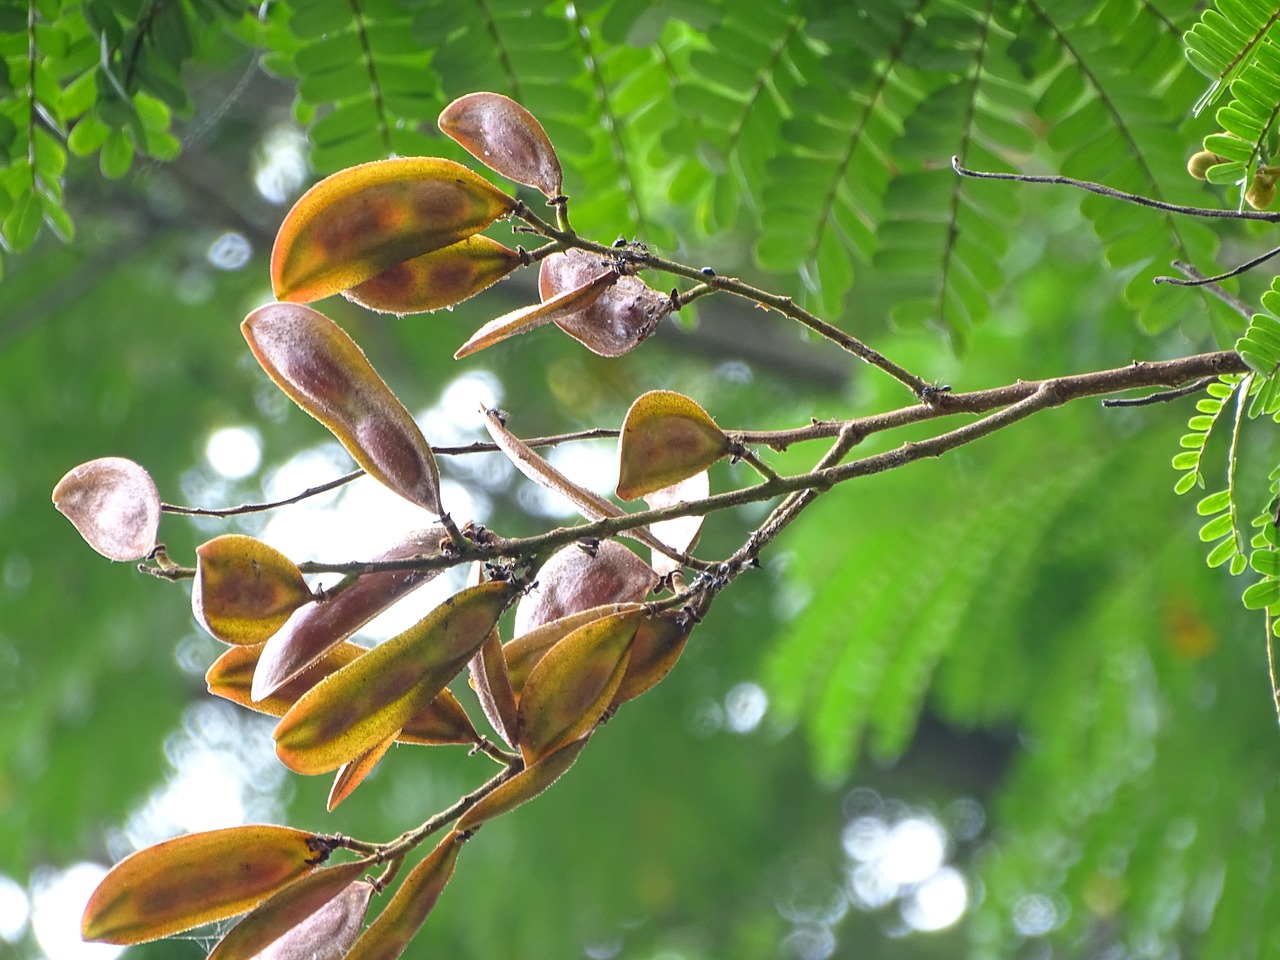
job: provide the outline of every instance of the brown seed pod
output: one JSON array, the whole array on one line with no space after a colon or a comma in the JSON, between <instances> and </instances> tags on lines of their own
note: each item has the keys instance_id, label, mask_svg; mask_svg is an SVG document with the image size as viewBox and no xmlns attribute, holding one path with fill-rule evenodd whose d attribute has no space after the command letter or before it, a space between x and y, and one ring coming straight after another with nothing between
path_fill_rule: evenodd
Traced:
<instances>
[{"instance_id":1,"label":"brown seed pod","mask_svg":"<svg viewBox=\"0 0 1280 960\"><path fill-rule=\"evenodd\" d=\"M52 496L54 506L70 520L87 543L96 551L112 560L123 561L139 560L147 556L156 545L156 536L161 515L160 497L152 478L142 466L126 458L106 457L80 464L64 475L55 487Z\"/></svg>"},{"instance_id":2,"label":"brown seed pod","mask_svg":"<svg viewBox=\"0 0 1280 960\"><path fill-rule=\"evenodd\" d=\"M537 189L550 199L558 197L562 190L562 169L554 148L541 124L526 108L505 96L488 92L476 92L458 98L446 107L437 119L440 129L488 167L511 180Z\"/></svg>"},{"instance_id":3,"label":"brown seed pod","mask_svg":"<svg viewBox=\"0 0 1280 960\"><path fill-rule=\"evenodd\" d=\"M404 314L430 312L459 303L479 293L521 266L526 260L521 254L483 235L477 234L451 245L391 266L373 278L342 292L346 298L369 309L385 313Z\"/></svg>"},{"instance_id":4,"label":"brown seed pod","mask_svg":"<svg viewBox=\"0 0 1280 960\"><path fill-rule=\"evenodd\" d=\"M658 579L652 568L633 552L612 540L601 542L591 550L572 544L556 552L539 571L537 585L522 597L516 611L515 635L519 637L542 625L586 609L607 604L641 602L656 585Z\"/></svg>"},{"instance_id":5,"label":"brown seed pod","mask_svg":"<svg viewBox=\"0 0 1280 960\"><path fill-rule=\"evenodd\" d=\"M627 275L621 277L592 303L580 311L555 320L560 328L599 356L614 357L627 353L653 334L658 324L671 310L670 298L650 287L638 277ZM600 255L575 249L547 257L542 263L539 274L540 295L544 302L568 291L579 288L601 274L609 265Z\"/></svg>"}]
</instances>

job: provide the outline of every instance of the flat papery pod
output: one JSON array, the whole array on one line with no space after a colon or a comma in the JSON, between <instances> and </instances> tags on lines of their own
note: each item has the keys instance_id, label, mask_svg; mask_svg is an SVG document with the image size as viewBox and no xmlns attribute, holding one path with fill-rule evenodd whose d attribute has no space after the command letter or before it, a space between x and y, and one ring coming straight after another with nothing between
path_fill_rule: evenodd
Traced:
<instances>
[{"instance_id":1,"label":"flat papery pod","mask_svg":"<svg viewBox=\"0 0 1280 960\"><path fill-rule=\"evenodd\" d=\"M328 599L300 608L268 642L253 678L252 694L255 700L265 698L298 675L376 616L439 574L434 570L395 570L361 575ZM433 526L410 533L372 559L376 562L435 556L439 554L441 541L446 535L443 527Z\"/></svg>"},{"instance_id":2,"label":"flat papery pod","mask_svg":"<svg viewBox=\"0 0 1280 960\"><path fill-rule=\"evenodd\" d=\"M157 533L162 511L160 498L155 484L147 471L134 461L118 457L105 457L80 464L64 475L55 486L52 495L53 504L74 526L87 543L100 554L115 561L135 561L147 557L157 545Z\"/></svg>"},{"instance_id":3,"label":"flat papery pod","mask_svg":"<svg viewBox=\"0 0 1280 960\"><path fill-rule=\"evenodd\" d=\"M281 952L282 940L296 942L300 926L314 933L323 927L332 936L335 911L345 917L356 906L356 931L361 926L371 887L358 879L370 865L365 861L354 861L345 864L319 869L294 881L261 903L237 923L223 938L208 956L208 960L247 960L271 956L283 959L291 954ZM343 897L347 892L355 892L355 897ZM324 909L331 906L339 907L337 911ZM361 884L368 889L360 891Z\"/></svg>"},{"instance_id":4,"label":"flat papery pod","mask_svg":"<svg viewBox=\"0 0 1280 960\"><path fill-rule=\"evenodd\" d=\"M256 359L274 382L300 407L328 428L367 473L397 494L436 515L441 515L438 470L433 453L411 415L373 368L361 349L339 326L319 311L300 304L272 303L252 311L241 324L241 329Z\"/></svg>"},{"instance_id":5,"label":"flat papery pod","mask_svg":"<svg viewBox=\"0 0 1280 960\"><path fill-rule=\"evenodd\" d=\"M362 755L395 734L428 705L477 652L518 588L510 583L496 582L465 589L439 606L411 628L376 647L318 683L289 709L274 730L277 755L288 768L303 774L327 773Z\"/></svg>"},{"instance_id":6,"label":"flat papery pod","mask_svg":"<svg viewBox=\"0 0 1280 960\"><path fill-rule=\"evenodd\" d=\"M451 245L391 266L371 279L342 292L346 298L371 310L401 315L433 311L459 303L479 293L524 264L526 257L483 235L476 234Z\"/></svg>"},{"instance_id":7,"label":"flat papery pod","mask_svg":"<svg viewBox=\"0 0 1280 960\"><path fill-rule=\"evenodd\" d=\"M256 956L252 960L343 960L362 931L364 919L374 890L373 884L365 880L356 880L309 918L285 934Z\"/></svg>"},{"instance_id":8,"label":"flat papery pod","mask_svg":"<svg viewBox=\"0 0 1280 960\"><path fill-rule=\"evenodd\" d=\"M525 764L531 765L569 743L586 735L595 727L611 703L620 685L629 660L631 642L643 618L642 612L634 611L607 616L591 622L571 632L554 645L537 663L524 684L519 701L517 737Z\"/></svg>"},{"instance_id":9,"label":"flat papery pod","mask_svg":"<svg viewBox=\"0 0 1280 960\"><path fill-rule=\"evenodd\" d=\"M590 305L559 318L555 321L562 330L596 354L607 357L617 357L629 352L653 334L661 320L672 311L669 296L650 287L637 276L622 277ZM548 257L540 265L539 284L541 299L548 301L580 285L599 272L606 260L599 255L574 248Z\"/></svg>"},{"instance_id":10,"label":"flat papery pod","mask_svg":"<svg viewBox=\"0 0 1280 960\"><path fill-rule=\"evenodd\" d=\"M83 914L81 932L84 940L131 945L157 939L249 911L282 887L308 873L326 858L331 847L323 838L309 832L276 825L246 825L186 835L142 849L116 864L93 892Z\"/></svg>"},{"instance_id":11,"label":"flat papery pod","mask_svg":"<svg viewBox=\"0 0 1280 960\"><path fill-rule=\"evenodd\" d=\"M547 789L574 764L588 741L588 736L564 746L524 769L480 800L459 819L455 829L462 831L474 830L485 822L504 814L533 799Z\"/></svg>"},{"instance_id":12,"label":"flat papery pod","mask_svg":"<svg viewBox=\"0 0 1280 960\"><path fill-rule=\"evenodd\" d=\"M368 652L368 648L352 642L343 642L327 652L309 668L265 698L256 701L251 698L250 686L263 645L230 647L213 663L206 674L206 683L210 693L269 716L282 717L298 699L323 679ZM396 738L398 742L425 745L454 744L471 744L478 741L479 736L466 713L451 692L445 687L429 705L409 720Z\"/></svg>"},{"instance_id":13,"label":"flat papery pod","mask_svg":"<svg viewBox=\"0 0 1280 960\"><path fill-rule=\"evenodd\" d=\"M558 197L562 191L562 168L551 141L539 121L523 106L503 95L489 92L477 92L462 96L449 104L439 116L438 123L441 130L492 170L511 180L537 189L550 199Z\"/></svg>"},{"instance_id":14,"label":"flat papery pod","mask_svg":"<svg viewBox=\"0 0 1280 960\"><path fill-rule=\"evenodd\" d=\"M582 285L565 291L539 304L521 308L503 315L483 325L454 354L454 359L460 359L511 337L553 322L557 323L583 310L599 299L604 293L621 279L611 268L584 281Z\"/></svg>"},{"instance_id":15,"label":"flat papery pod","mask_svg":"<svg viewBox=\"0 0 1280 960\"><path fill-rule=\"evenodd\" d=\"M393 744L397 738L394 734L366 753L342 765L337 772L327 800L327 810L331 812L350 795L373 770Z\"/></svg>"},{"instance_id":16,"label":"flat papery pod","mask_svg":"<svg viewBox=\"0 0 1280 960\"><path fill-rule=\"evenodd\" d=\"M665 611L642 621L632 642L630 656L625 674L611 704L614 708L645 693L665 677L672 669L682 653L693 627L693 621L676 611Z\"/></svg>"},{"instance_id":17,"label":"flat papery pod","mask_svg":"<svg viewBox=\"0 0 1280 960\"><path fill-rule=\"evenodd\" d=\"M518 637L542 625L589 608L618 603L637 603L644 600L658 582L658 577L651 567L631 550L612 540L606 540L588 548L573 543L559 550L539 569L536 583L521 599L516 610L514 629Z\"/></svg>"},{"instance_id":18,"label":"flat papery pod","mask_svg":"<svg viewBox=\"0 0 1280 960\"><path fill-rule=\"evenodd\" d=\"M318 182L295 203L278 230L271 256L271 279L277 299L306 303L346 290L371 279L393 265L445 247L476 233L514 210L515 200L463 165L443 158L415 158L379 160L342 170Z\"/></svg>"},{"instance_id":19,"label":"flat papery pod","mask_svg":"<svg viewBox=\"0 0 1280 960\"><path fill-rule=\"evenodd\" d=\"M294 611L313 599L313 594L296 565L283 553L249 535L229 534L214 538L197 547L197 567L191 600L194 617L215 638L229 644L260 644L280 629Z\"/></svg>"},{"instance_id":20,"label":"flat papery pod","mask_svg":"<svg viewBox=\"0 0 1280 960\"><path fill-rule=\"evenodd\" d=\"M673 391L655 390L643 394L633 402L624 420L619 439L619 477L616 494L622 499L631 500L676 484L703 471L731 450L729 440L706 412L692 399Z\"/></svg>"},{"instance_id":21,"label":"flat papery pod","mask_svg":"<svg viewBox=\"0 0 1280 960\"><path fill-rule=\"evenodd\" d=\"M496 625L481 648L469 663L470 684L476 692L481 708L494 731L509 745L515 744L516 714L516 700L507 671L500 633ZM469 568L467 582L469 586L482 582L485 575L483 566L478 561Z\"/></svg>"},{"instance_id":22,"label":"flat papery pod","mask_svg":"<svg viewBox=\"0 0 1280 960\"><path fill-rule=\"evenodd\" d=\"M610 615L641 609L640 603L604 604L574 613L541 625L515 638L504 645L503 650L509 678L518 701L523 686L533 668L557 642L569 633L586 624Z\"/></svg>"},{"instance_id":23,"label":"flat papery pod","mask_svg":"<svg viewBox=\"0 0 1280 960\"><path fill-rule=\"evenodd\" d=\"M604 498L575 484L508 429L498 411L487 408L484 412L486 429L496 444L521 473L541 486L565 496L587 520L622 517L626 514L622 509ZM670 549L661 544L646 528L636 528L618 534L658 550Z\"/></svg>"},{"instance_id":24,"label":"flat papery pod","mask_svg":"<svg viewBox=\"0 0 1280 960\"><path fill-rule=\"evenodd\" d=\"M659 509L687 502L703 500L710 495L710 484L708 471L703 471L695 475L672 485L644 495L645 504L651 509ZM649 529L657 539L678 552L687 554L697 542L705 517L700 515L675 518L650 524ZM681 569L681 564L660 551L654 550L651 557L653 569L661 577Z\"/></svg>"},{"instance_id":25,"label":"flat papery pod","mask_svg":"<svg viewBox=\"0 0 1280 960\"><path fill-rule=\"evenodd\" d=\"M347 956L347 960L394 960L400 956L424 923L454 871L459 850L467 836L455 830L446 835L435 849L409 873L381 913L358 939Z\"/></svg>"}]
</instances>

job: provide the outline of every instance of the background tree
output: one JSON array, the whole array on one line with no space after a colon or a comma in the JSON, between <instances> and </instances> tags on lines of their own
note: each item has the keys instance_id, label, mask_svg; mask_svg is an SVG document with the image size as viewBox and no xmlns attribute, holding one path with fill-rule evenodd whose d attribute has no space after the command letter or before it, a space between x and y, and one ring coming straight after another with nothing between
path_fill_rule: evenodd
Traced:
<instances>
[{"instance_id":1,"label":"background tree","mask_svg":"<svg viewBox=\"0 0 1280 960\"><path fill-rule=\"evenodd\" d=\"M281 774L264 725L208 701L200 677L218 649L193 626L182 592L87 560L46 497L70 464L111 453L145 462L168 499L219 505L299 491L350 466L261 379L234 324L268 295L262 263L286 202L311 176L390 154L464 155L433 132L435 116L453 96L484 88L509 94L539 116L563 158L576 229L606 243L618 235L785 294L925 376L962 391L1196 353L1235 342L1246 321L1208 290L1152 284L1176 259L1211 274L1266 247L1262 224L1204 222L1059 188L959 179L950 167L1067 174L1169 202L1232 209L1270 156L1271 128L1249 120L1270 94L1273 10L1238 3L1207 15L1189 67L1182 36L1197 18L1192 3L549 4L423 2L234 4L52 1L0 8L7 76L0 122L6 255L0 326L3 564L0 871L30 889L84 857L105 862L163 834L212 824L174 820L184 790L249 775L214 806L228 819L270 819L356 835L397 833L469 787L478 761L444 750L393 757L352 803L322 817L322 787ZM1241 582L1204 572L1190 506L1174 498L1169 468L1194 400L1124 410L1075 402L944 457L864 479L822 498L710 613L672 677L618 718L553 794L484 830L416 947L470 955L681 957L1012 955L1265 956L1274 940L1274 727L1261 622L1238 608ZM624 360L599 360L564 338L537 333L458 364L446 355L483 321L532 297L515 279L452 313L399 320L346 309L339 316L412 411L451 412L461 443L482 436L478 422L457 420L459 385L500 395L525 437L617 423L635 395L658 386L692 395L727 429L779 429L909 405L903 386L796 333L778 316L709 298ZM508 535L540 531L557 511L498 466L458 458L443 469L474 492L477 516ZM1272 439L1245 417L1233 467L1241 527L1267 507ZM937 837L967 886L965 919L941 933L922 933ZM166 524L164 539L179 558L216 533L247 530L284 544L292 534L243 519ZM764 514L747 507L708 522L700 552L724 556ZM244 475L208 444L225 427L251 427L262 461ZM1227 160L1211 188L1186 176L1186 158L1220 128L1249 145L1205 144ZM1236 113L1194 115L1209 73L1229 82ZM1225 428L1211 434L1203 467L1210 492L1224 486ZM937 433L923 424L867 438L861 454ZM811 443L769 458L785 474L812 466ZM130 951L139 956L198 956L198 946L178 940ZM719 465L715 490L751 483L747 465ZM1267 286L1257 271L1238 281L1249 305ZM310 171L301 166L297 129L308 130ZM19 954L39 948L14 927Z\"/></svg>"}]
</instances>

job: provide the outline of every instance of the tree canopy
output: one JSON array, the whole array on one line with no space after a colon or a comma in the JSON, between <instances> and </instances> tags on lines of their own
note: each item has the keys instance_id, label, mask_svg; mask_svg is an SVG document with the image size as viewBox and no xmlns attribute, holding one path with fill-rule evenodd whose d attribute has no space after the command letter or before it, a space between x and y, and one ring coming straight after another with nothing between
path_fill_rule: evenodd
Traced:
<instances>
[{"instance_id":1,"label":"tree canopy","mask_svg":"<svg viewBox=\"0 0 1280 960\"><path fill-rule=\"evenodd\" d=\"M1132 956L1265 957L1280 938L1274 878L1277 710L1269 643L1280 594L1274 423L1280 404L1280 301L1266 260L1222 278L1272 247L1280 11L1247 0L1094 2L593 0L527 6L504 0L35 0L0 7L0 530L0 758L0 938L19 955L62 960L80 921L53 909L68 866L111 862L175 835L255 822L385 844L481 786L498 757L510 777L591 736L551 791L434 856L458 868L407 955L629 958ZM614 434L536 448L586 493L562 484L578 509L473 444L618 430L675 412L709 450L710 499L699 543L676 551L683 574L646 599L693 630L670 676L591 733L602 706L572 726L487 733L484 749L396 747L341 807L325 812L328 778L292 775L275 758L272 720L208 695L204 673L223 652L211 598L193 620L190 589L94 559L48 499L75 464L116 456L144 465L166 506L153 573L203 570L195 589L215 597L219 536L244 534L333 572L446 508L463 530L441 532L512 581L585 533L592 556L619 531ZM282 276L270 249L302 189L325 175L355 192L353 166L396 157L441 157L475 171L513 276L446 311L398 316L332 298L318 305L354 340L424 437L435 483L415 507L360 425L368 377L328 408L271 355L265 323L311 316ZM522 263L575 247L589 254L597 287L643 286L662 316L611 357L547 326L455 361L451 354L493 319L551 298ZM499 160L439 132L441 110L477 90L503 94L536 116L563 170L563 198L543 180L505 180ZM401 633L464 585L462 563L420 593L431 601L373 623L364 643ZM214 508L285 499L350 472L353 458L370 476L268 513L184 517L173 505ZM125 951L128 957L196 957L230 926L223 922ZM251 848L298 854L297 834L253 828ZM450 689L485 732L484 716L464 675ZM482 585L476 604L515 600L515 587ZM349 371L353 354L327 332L316 334ZM564 706L549 680L526 699ZM650 562L650 546L619 538L628 556ZM369 282L398 255L333 290ZM254 553L255 569L279 570L275 554ZM258 340L237 325L265 316ZM632 407L652 390L667 407Z\"/></svg>"}]
</instances>

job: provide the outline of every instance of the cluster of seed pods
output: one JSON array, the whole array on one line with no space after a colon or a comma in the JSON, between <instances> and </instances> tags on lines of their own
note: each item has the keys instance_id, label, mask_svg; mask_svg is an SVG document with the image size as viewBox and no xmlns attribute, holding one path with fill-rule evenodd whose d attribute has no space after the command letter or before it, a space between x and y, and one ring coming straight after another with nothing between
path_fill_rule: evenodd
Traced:
<instances>
[{"instance_id":1,"label":"cluster of seed pods","mask_svg":"<svg viewBox=\"0 0 1280 960\"><path fill-rule=\"evenodd\" d=\"M314 592L293 560L254 537L231 533L197 548L191 606L197 622L227 647L206 674L210 693L279 719L273 735L279 760L300 775L334 774L329 809L347 799L394 744L491 746L448 685L465 671L494 737L513 751L501 781L468 806L367 927L364 918L379 884L365 877L375 865L409 852L392 843L348 862L325 866L343 839L272 825L252 825L189 835L144 849L117 863L92 896L82 922L85 939L135 944L245 914L213 950L211 960L298 960L315 956L393 959L407 947L451 876L461 847L482 824L536 797L573 765L601 720L663 679L685 647L692 623L676 611L655 612L645 602L697 541L702 519L692 515L625 532L652 553L649 561L616 541L568 544L544 561L534 583L514 564L472 567L469 584L402 633L369 650L350 639L361 627L433 578L458 531L448 519L397 536L370 561L424 561L356 576L328 591ZM411 416L350 336L308 303L338 293L373 309L401 313L432 310L467 299L533 259L479 233L519 203L461 164L437 158L406 158L359 165L319 182L286 215L272 252L271 277L277 301L252 311L240 327L256 360L291 400L332 432L366 473L429 514L445 519L435 453ZM540 303L488 323L458 351L459 357L539 325L554 323L599 355L619 356L649 337L672 303L610 257L568 248L540 258ZM729 439L696 402L668 390L637 398L621 427L617 497L661 507L708 496L708 467L734 449ZM123 458L102 458L73 468L56 486L53 500L95 550L116 561L156 556L162 501L146 469ZM563 204L560 163L542 127L522 107L497 94L472 94L452 103L440 117L441 128L492 169ZM621 507L568 481L487 410L486 424L497 445L530 478L569 497L588 520L625 516ZM512 637L503 640L502 617L514 607Z\"/></svg>"}]
</instances>

